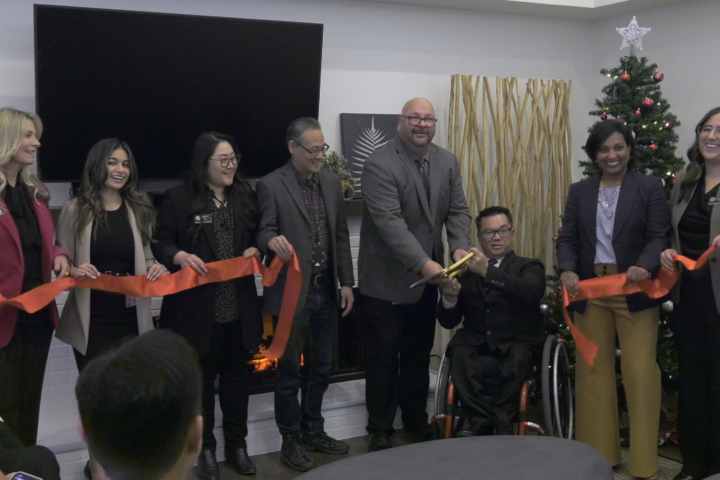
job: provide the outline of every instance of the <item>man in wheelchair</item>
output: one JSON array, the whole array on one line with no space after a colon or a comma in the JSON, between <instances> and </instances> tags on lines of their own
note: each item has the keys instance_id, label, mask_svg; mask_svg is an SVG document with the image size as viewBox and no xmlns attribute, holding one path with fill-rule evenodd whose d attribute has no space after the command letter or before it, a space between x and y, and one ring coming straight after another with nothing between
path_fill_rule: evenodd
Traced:
<instances>
[{"instance_id":1,"label":"man in wheelchair","mask_svg":"<svg viewBox=\"0 0 720 480\"><path fill-rule=\"evenodd\" d=\"M512 421L518 410L518 400L523 382L532 375L536 360L542 352L544 328L539 306L545 291L545 270L541 260L517 256L513 251L514 233L511 211L501 206L492 206L481 211L476 219L478 238L482 251L471 249L476 255L465 264L469 270L460 279L460 288L447 282L441 285L442 298L438 305L438 319L443 328L452 329L464 321L463 328L458 331L448 345L446 355L451 359L453 383L460 402L468 414L469 428L460 431L456 436L500 435L513 434Z\"/></svg>"}]
</instances>

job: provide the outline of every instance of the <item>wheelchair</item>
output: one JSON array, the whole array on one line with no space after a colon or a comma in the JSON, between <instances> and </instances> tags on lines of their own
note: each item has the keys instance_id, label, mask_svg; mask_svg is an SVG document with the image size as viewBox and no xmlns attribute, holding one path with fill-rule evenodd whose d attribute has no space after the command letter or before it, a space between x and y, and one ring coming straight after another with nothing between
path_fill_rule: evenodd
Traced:
<instances>
[{"instance_id":1,"label":"wheelchair","mask_svg":"<svg viewBox=\"0 0 720 480\"><path fill-rule=\"evenodd\" d=\"M522 387L519 401L518 424L519 436L533 432L538 435L549 436L571 439L574 424L573 392L569 369L569 358L565 341L549 334L544 343L541 363L536 367L532 377L526 380ZM439 438L452 438L461 430L468 414L459 403L452 379L451 361L445 352L439 366L436 383L435 396L435 413L431 424ZM544 423L544 427L528 419L527 408L529 403L535 404L542 400Z\"/></svg>"}]
</instances>

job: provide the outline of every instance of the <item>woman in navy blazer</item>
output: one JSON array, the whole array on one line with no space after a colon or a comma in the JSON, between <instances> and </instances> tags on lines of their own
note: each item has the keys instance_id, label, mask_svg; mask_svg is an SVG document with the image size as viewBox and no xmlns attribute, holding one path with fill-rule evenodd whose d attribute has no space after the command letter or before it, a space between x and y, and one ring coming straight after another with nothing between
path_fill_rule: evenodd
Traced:
<instances>
[{"instance_id":1,"label":"woman in navy blazer","mask_svg":"<svg viewBox=\"0 0 720 480\"><path fill-rule=\"evenodd\" d=\"M65 251L53 245L54 227L48 206L49 192L39 179L32 167L42 131L42 123L37 115L7 107L0 110L0 246L0 294L10 299L51 280L51 271L64 274L69 271L70 266ZM36 443L41 395L46 363L54 329L58 329L58 312L54 301L33 315L9 306L0 308L0 405L0 416L27 447Z\"/></svg>"},{"instance_id":2,"label":"woman in navy blazer","mask_svg":"<svg viewBox=\"0 0 720 480\"><path fill-rule=\"evenodd\" d=\"M556 243L558 264L563 284L571 295L578 293L578 281L604 275L627 273L628 283L639 282L657 274L660 264L658 255L669 246L669 209L661 181L631 170L636 150L632 129L617 121L609 120L597 124L588 137L585 148L590 159L600 170L599 174L571 185L562 223L562 232ZM621 464L619 440L615 367L616 334L622 351L622 373L630 417L631 445L630 474L640 478L654 478L657 472L657 441L661 393L660 372L656 362L656 351L658 316L657 300L651 300L643 294L613 296L573 304L578 329L599 347L594 367L590 366L578 355L576 379L576 438L597 448L615 465Z\"/></svg>"}]
</instances>

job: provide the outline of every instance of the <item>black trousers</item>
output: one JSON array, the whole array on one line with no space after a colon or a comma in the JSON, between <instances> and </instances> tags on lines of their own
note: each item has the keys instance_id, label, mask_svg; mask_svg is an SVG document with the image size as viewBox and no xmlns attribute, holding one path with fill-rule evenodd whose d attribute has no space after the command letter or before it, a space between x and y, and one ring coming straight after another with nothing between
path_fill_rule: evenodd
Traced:
<instances>
[{"instance_id":1,"label":"black trousers","mask_svg":"<svg viewBox=\"0 0 720 480\"><path fill-rule=\"evenodd\" d=\"M47 447L37 445L29 447L25 447L22 443L10 430L4 422L0 422L0 471L6 474L14 472L21 471L37 476L45 480L60 480L60 468L57 460L54 454Z\"/></svg>"},{"instance_id":2,"label":"black trousers","mask_svg":"<svg viewBox=\"0 0 720 480\"><path fill-rule=\"evenodd\" d=\"M680 304L676 307L674 319L680 371L678 419L678 433L680 448L684 462L683 471L696 478L701 478L720 473L720 315L715 304L709 265L695 272L683 271L681 282Z\"/></svg>"},{"instance_id":3,"label":"black trousers","mask_svg":"<svg viewBox=\"0 0 720 480\"><path fill-rule=\"evenodd\" d=\"M79 373L81 372L90 361L102 353L111 349L115 348L124 342L139 335L138 328L136 307L131 307L120 312L108 314L91 314L88 342L85 356L75 349L73 349Z\"/></svg>"},{"instance_id":4,"label":"black trousers","mask_svg":"<svg viewBox=\"0 0 720 480\"><path fill-rule=\"evenodd\" d=\"M363 316L366 322L365 360L366 376L366 402L369 416L367 429L369 433L378 432L392 433L395 414L399 404L402 411L402 418L405 428L413 428L427 423L427 399L429 388L429 361L434 339L436 312L438 294L436 285L428 285L419 301L415 304L395 305L388 301L367 297L363 298Z\"/></svg>"},{"instance_id":5,"label":"black trousers","mask_svg":"<svg viewBox=\"0 0 720 480\"><path fill-rule=\"evenodd\" d=\"M476 346L456 345L452 346L449 353L453 380L461 405L470 411L468 420L490 427L502 423L508 427L519 409L519 397L524 381L532 375L535 356L532 346L524 343L514 343L504 351L497 348L491 349L486 342Z\"/></svg>"},{"instance_id":6,"label":"black trousers","mask_svg":"<svg viewBox=\"0 0 720 480\"><path fill-rule=\"evenodd\" d=\"M0 350L0 406L0 415L15 435L27 446L35 445L37 441L40 405L46 364L54 329L48 324L18 323L10 343Z\"/></svg>"},{"instance_id":7,"label":"black trousers","mask_svg":"<svg viewBox=\"0 0 720 480\"><path fill-rule=\"evenodd\" d=\"M204 423L203 440L203 448L215 451L217 444L213 431L215 424L215 380L219 377L219 397L223 418L223 430L226 451L247 447L246 443L249 394L246 379L248 367L249 353L244 350L242 340L242 327L239 319L228 323L214 323L210 349L201 359L203 377L202 410Z\"/></svg>"}]
</instances>

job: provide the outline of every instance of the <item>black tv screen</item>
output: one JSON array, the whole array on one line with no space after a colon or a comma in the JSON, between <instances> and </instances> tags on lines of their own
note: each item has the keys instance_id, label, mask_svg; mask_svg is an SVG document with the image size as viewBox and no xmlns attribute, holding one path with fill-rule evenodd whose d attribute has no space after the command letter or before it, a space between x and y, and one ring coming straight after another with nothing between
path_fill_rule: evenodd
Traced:
<instances>
[{"instance_id":1,"label":"black tv screen","mask_svg":"<svg viewBox=\"0 0 720 480\"><path fill-rule=\"evenodd\" d=\"M117 137L129 144L137 161L141 179L170 179L182 177L189 163L195 139L203 132L216 131L233 136L237 142L243 169L249 177L259 177L283 165L289 158L284 134L290 122L299 116L318 116L321 72L323 25L314 24L35 5L36 110L45 125L39 152L39 170L44 181L75 181L80 180L88 151L95 142L104 138Z\"/></svg>"}]
</instances>

